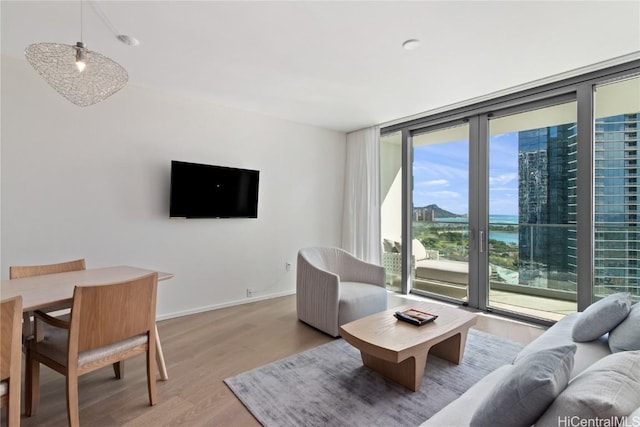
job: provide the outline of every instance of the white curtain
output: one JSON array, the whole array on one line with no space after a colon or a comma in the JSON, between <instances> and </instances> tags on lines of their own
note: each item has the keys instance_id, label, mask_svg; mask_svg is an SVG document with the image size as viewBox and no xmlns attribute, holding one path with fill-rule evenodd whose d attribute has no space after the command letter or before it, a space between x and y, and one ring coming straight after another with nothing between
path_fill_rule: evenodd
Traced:
<instances>
[{"instance_id":1,"label":"white curtain","mask_svg":"<svg viewBox=\"0 0 640 427\"><path fill-rule=\"evenodd\" d=\"M347 134L347 148L345 182L343 223L342 235L343 233L343 248L359 258L379 265L381 261L380 214L380 189L379 178L380 168L379 127L376 126Z\"/></svg>"}]
</instances>

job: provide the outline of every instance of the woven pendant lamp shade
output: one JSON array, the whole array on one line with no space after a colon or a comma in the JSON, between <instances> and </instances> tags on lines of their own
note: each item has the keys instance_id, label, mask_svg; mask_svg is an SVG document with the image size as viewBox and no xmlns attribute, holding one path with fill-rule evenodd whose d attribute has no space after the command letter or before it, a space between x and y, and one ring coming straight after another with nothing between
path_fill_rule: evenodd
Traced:
<instances>
[{"instance_id":1,"label":"woven pendant lamp shade","mask_svg":"<svg viewBox=\"0 0 640 427\"><path fill-rule=\"evenodd\" d=\"M124 68L114 61L98 53L86 49L80 42L77 46L53 43L38 43L27 46L25 53L27 60L49 85L69 101L79 106L87 106L95 104L109 97L124 87L128 81L128 73ZM76 61L79 49L83 49L82 56L86 65L83 71L79 71Z\"/></svg>"}]
</instances>

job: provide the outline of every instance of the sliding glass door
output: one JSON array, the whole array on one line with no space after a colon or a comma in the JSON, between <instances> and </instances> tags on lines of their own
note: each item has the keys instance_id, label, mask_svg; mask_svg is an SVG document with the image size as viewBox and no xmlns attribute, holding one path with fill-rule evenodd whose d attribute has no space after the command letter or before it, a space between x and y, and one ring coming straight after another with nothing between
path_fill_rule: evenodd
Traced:
<instances>
[{"instance_id":1,"label":"sliding glass door","mask_svg":"<svg viewBox=\"0 0 640 427\"><path fill-rule=\"evenodd\" d=\"M577 309L576 288L576 205L577 150L576 101L532 109L527 105L517 108L523 112L492 115L488 121L489 136L488 147L489 166L488 171L488 254L489 290L488 307L501 309L553 320Z\"/></svg>"},{"instance_id":2,"label":"sliding glass door","mask_svg":"<svg viewBox=\"0 0 640 427\"><path fill-rule=\"evenodd\" d=\"M416 132L411 139L413 154L412 170L413 174L411 243L412 255L411 281L413 290L427 292L445 297L466 301L468 298L469 248L469 126L466 122L456 125Z\"/></svg>"},{"instance_id":3,"label":"sliding glass door","mask_svg":"<svg viewBox=\"0 0 640 427\"><path fill-rule=\"evenodd\" d=\"M387 282L389 289L420 294L487 310L550 323L613 292L630 291L635 302L640 300L640 284L638 212L640 155L640 60L552 84L384 128L381 137L383 263L387 271Z\"/></svg>"}]
</instances>

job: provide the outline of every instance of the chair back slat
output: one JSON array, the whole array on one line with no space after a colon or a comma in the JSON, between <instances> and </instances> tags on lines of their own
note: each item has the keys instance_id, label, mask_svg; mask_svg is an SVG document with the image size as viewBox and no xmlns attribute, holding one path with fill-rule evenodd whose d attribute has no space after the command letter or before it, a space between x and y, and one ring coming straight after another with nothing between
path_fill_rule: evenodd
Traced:
<instances>
[{"instance_id":1,"label":"chair back slat","mask_svg":"<svg viewBox=\"0 0 640 427\"><path fill-rule=\"evenodd\" d=\"M72 352L72 343L77 342L77 353L95 348L102 347L138 335L147 333L155 327L155 319L157 284L157 272L132 280L113 284L94 286L77 286L74 291L74 302L71 314L71 323L69 335L69 351Z\"/></svg>"},{"instance_id":2,"label":"chair back slat","mask_svg":"<svg viewBox=\"0 0 640 427\"><path fill-rule=\"evenodd\" d=\"M10 279L15 279L42 275L84 270L86 269L86 264L84 259L79 259L77 260L53 264L24 266L10 266Z\"/></svg>"},{"instance_id":3,"label":"chair back slat","mask_svg":"<svg viewBox=\"0 0 640 427\"><path fill-rule=\"evenodd\" d=\"M16 365L19 379L21 357L21 329L22 297L18 296L1 301L0 309L0 380L5 380L12 375L12 368L15 374Z\"/></svg>"}]
</instances>

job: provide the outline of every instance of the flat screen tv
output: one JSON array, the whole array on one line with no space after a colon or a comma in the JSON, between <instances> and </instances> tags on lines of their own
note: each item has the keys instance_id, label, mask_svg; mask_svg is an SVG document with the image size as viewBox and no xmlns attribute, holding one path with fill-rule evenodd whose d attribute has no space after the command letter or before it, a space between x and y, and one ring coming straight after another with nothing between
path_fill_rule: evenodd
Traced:
<instances>
[{"instance_id":1,"label":"flat screen tv","mask_svg":"<svg viewBox=\"0 0 640 427\"><path fill-rule=\"evenodd\" d=\"M260 171L177 161L173 160L171 164L170 211L170 218L257 218L259 175Z\"/></svg>"}]
</instances>

